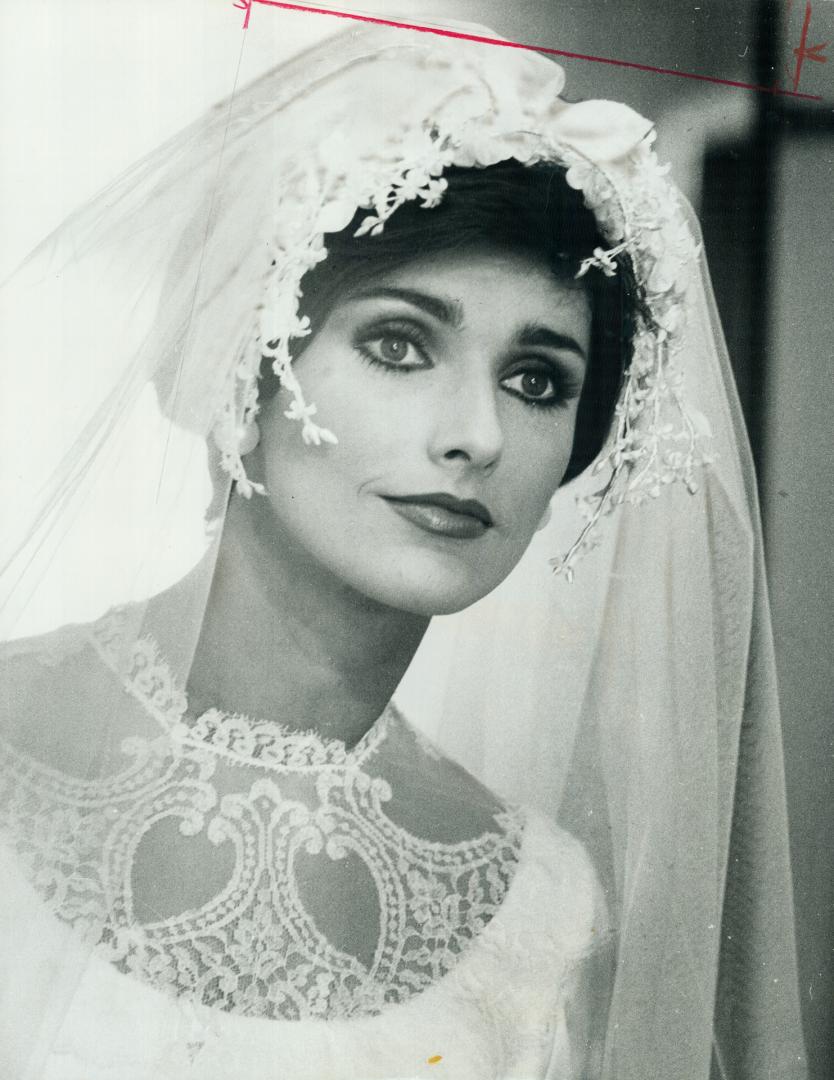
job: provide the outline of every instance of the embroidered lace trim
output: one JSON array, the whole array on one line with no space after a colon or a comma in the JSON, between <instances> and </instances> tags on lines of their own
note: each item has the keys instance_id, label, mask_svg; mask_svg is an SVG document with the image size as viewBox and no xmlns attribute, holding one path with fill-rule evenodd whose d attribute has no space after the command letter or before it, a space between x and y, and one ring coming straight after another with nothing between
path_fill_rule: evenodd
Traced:
<instances>
[{"instance_id":1,"label":"embroidered lace trim","mask_svg":"<svg viewBox=\"0 0 834 1080\"><path fill-rule=\"evenodd\" d=\"M164 728L159 737L128 737L121 746L128 763L112 775L92 780L71 777L0 744L0 830L9 837L31 882L49 907L120 970L134 974L161 990L240 1014L289 1019L371 1016L428 988L447 973L503 903L518 860L523 824L521 811L507 808L495 815L496 829L464 842L444 843L415 836L384 813L394 794L385 776L385 742L394 724L406 724L391 706L353 751L309 733L286 732L280 725L209 711L193 722L184 719L186 701L153 641L137 641L124 686ZM182 837L205 835L214 846L228 845L235 862L225 887L200 908L153 922L140 922L134 910L133 873L139 843L154 826L167 819L177 821ZM378 900L378 940L370 964L333 946L305 906L296 862L299 854L336 860L359 856L372 880ZM221 758L257 771L253 784L221 796L213 783ZM119 632L104 619L91 641L103 659L112 660Z\"/></svg>"}]
</instances>

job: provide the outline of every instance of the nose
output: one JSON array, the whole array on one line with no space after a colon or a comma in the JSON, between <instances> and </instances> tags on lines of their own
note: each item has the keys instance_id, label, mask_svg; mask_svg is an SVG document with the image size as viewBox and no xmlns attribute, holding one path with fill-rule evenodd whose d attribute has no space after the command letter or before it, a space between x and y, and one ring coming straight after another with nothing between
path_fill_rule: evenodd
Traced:
<instances>
[{"instance_id":1,"label":"nose","mask_svg":"<svg viewBox=\"0 0 834 1080\"><path fill-rule=\"evenodd\" d=\"M446 386L431 440L430 455L436 462L445 464L456 463L486 471L492 471L500 459L504 443L504 433L498 413L497 389L490 379L475 380L461 379L461 384L455 387Z\"/></svg>"}]
</instances>

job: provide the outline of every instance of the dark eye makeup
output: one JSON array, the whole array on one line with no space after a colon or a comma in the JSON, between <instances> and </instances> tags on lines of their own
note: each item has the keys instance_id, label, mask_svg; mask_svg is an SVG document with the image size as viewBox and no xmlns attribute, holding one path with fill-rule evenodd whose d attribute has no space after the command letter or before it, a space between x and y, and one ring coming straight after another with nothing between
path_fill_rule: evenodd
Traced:
<instances>
[{"instance_id":1,"label":"dark eye makeup","mask_svg":"<svg viewBox=\"0 0 834 1080\"><path fill-rule=\"evenodd\" d=\"M425 328L412 319L391 317L378 320L359 329L354 336L353 346L364 361L379 370L394 374L405 374L434 367L431 352L433 337ZM499 384L505 391L525 404L536 409L551 409L565 405L580 395L583 379L568 365L549 355L528 355L511 360L500 377Z\"/></svg>"},{"instance_id":2,"label":"dark eye makeup","mask_svg":"<svg viewBox=\"0 0 834 1080\"><path fill-rule=\"evenodd\" d=\"M400 373L433 366L428 354L430 346L429 336L421 326L411 320L391 318L376 322L356 335L353 343L362 358L370 364L394 373Z\"/></svg>"},{"instance_id":3,"label":"dark eye makeup","mask_svg":"<svg viewBox=\"0 0 834 1080\"><path fill-rule=\"evenodd\" d=\"M534 408L554 408L565 405L579 396L582 386L582 377L577 375L572 369L555 358L545 357L526 357L514 363L501 377L500 384L508 392Z\"/></svg>"}]
</instances>

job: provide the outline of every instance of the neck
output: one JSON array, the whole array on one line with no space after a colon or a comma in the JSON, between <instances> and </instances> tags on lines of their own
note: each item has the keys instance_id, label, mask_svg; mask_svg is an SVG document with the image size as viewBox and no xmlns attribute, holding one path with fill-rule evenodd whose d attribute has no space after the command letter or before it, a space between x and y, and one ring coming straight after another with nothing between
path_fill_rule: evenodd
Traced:
<instances>
[{"instance_id":1,"label":"neck","mask_svg":"<svg viewBox=\"0 0 834 1080\"><path fill-rule=\"evenodd\" d=\"M209 707L279 722L290 729L307 730L354 745L381 714L409 664L429 623L427 618L378 604L352 589L284 537L276 536L267 501L256 496L248 502L235 493L231 498L204 622L189 680L191 706L201 711Z\"/></svg>"}]
</instances>

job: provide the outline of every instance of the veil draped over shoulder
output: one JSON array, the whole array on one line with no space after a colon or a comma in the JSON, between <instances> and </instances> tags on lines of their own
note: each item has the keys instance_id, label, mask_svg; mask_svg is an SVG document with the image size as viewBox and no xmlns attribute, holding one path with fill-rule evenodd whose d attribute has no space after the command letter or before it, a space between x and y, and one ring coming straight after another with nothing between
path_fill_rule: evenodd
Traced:
<instances>
[{"instance_id":1,"label":"veil draped over shoulder","mask_svg":"<svg viewBox=\"0 0 834 1080\"><path fill-rule=\"evenodd\" d=\"M322 235L348 225L358 205L381 222L400 200L421 199L430 211L445 164L554 158L576 170L596 168L601 185L581 184L594 209L629 206L618 179L652 126L610 101L565 105L560 68L530 53L378 29L350 30L260 78L138 164L46 240L2 291L4 532L0 543L3 688L0 823L6 843L27 810L27 759L38 759L58 784L61 768L84 780L107 776L108 754L132 735L117 702L142 681L161 712L176 706L197 646L231 485L249 485L234 439L241 421L256 405L256 364L268 352L291 386L287 342L306 331L296 316L298 281L323 255ZM571 581L554 574L549 560L571 549L585 523L576 496L586 496L594 516L606 473L590 471L556 493L552 516L510 578L473 609L435 620L397 695L403 710L453 757L503 797L536 806L582 840L603 882L614 930L615 966L600 973L594 1008L605 1026L600 1074L608 1080L803 1077L805 1070L798 1009L780 731L755 479L703 255L694 254L673 290L686 320L669 328L688 413L709 435L709 463L694 462L694 493L658 473L648 498L611 497ZM95 898L79 889L91 839L75 822L50 820L22 854L25 882L41 896L23 922L8 915L21 901L11 880L0 901L0 1058L6 1075L36 1078L96 941ZM327 453L328 423L295 385L295 409L310 453ZM677 403L677 385L658 397L652 430L674 441L681 433L663 410ZM85 627L119 610L119 633L90 652ZM137 671L136 645L152 640L166 658L171 679L160 679L149 652ZM51 912L72 897L76 934L67 939ZM697 223L679 201L687 238L697 240ZM113 672L129 680L113 691Z\"/></svg>"}]
</instances>

